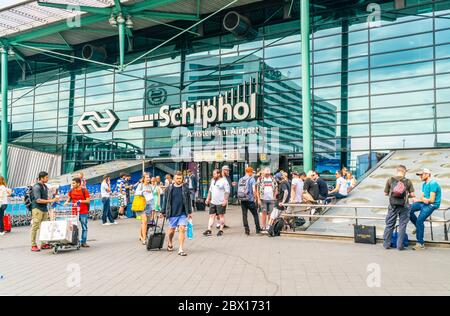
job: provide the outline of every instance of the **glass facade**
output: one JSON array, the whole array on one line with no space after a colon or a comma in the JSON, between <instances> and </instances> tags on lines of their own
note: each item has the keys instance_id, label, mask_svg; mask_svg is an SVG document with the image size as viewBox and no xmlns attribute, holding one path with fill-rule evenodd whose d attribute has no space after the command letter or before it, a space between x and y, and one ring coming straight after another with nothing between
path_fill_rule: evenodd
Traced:
<instances>
[{"instance_id":1,"label":"glass facade","mask_svg":"<svg viewBox=\"0 0 450 316\"><path fill-rule=\"evenodd\" d=\"M258 36L253 39L238 39L230 33L210 34L201 38L184 39L163 48L149 58L131 66L123 72L89 66L64 67L34 74L16 81L10 92L11 142L41 150L61 153L64 158L64 171L68 172L114 159L131 158L143 153L152 158L177 157L193 158L196 151L213 151L220 147L240 151L239 160L264 164L263 154L276 156L283 167L290 166L289 161L302 161L302 142L300 24L298 20L298 9L294 6L291 19L270 18L258 28ZM394 149L441 147L450 147L450 1L437 1L433 4L408 4L407 9L395 9L396 1L385 1L380 7L381 11L374 19L366 6L336 7L328 10L316 8L312 11L311 60L314 165L319 171L330 172L342 165L348 166L360 176L387 152ZM240 85L242 93L249 93L250 86L257 91L260 116L255 120L214 124L208 129L260 128L259 133L198 138L185 136L196 130L197 126L129 129L128 122L129 117L156 114L162 105L170 105L171 109L179 108L185 102L192 104L236 91ZM113 110L121 121L111 132L82 134L76 124L84 112L97 111L104 113L108 109Z\"/></svg>"}]
</instances>

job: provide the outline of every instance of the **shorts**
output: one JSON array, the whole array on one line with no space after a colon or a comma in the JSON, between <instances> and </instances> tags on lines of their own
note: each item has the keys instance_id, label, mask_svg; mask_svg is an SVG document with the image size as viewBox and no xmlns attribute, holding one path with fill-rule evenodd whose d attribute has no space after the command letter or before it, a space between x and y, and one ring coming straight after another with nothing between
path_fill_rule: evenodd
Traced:
<instances>
[{"instance_id":1,"label":"shorts","mask_svg":"<svg viewBox=\"0 0 450 316\"><path fill-rule=\"evenodd\" d=\"M155 204L153 200L149 201L148 201L144 210L144 214L148 216L151 216L151 212L155 210Z\"/></svg>"},{"instance_id":2,"label":"shorts","mask_svg":"<svg viewBox=\"0 0 450 316\"><path fill-rule=\"evenodd\" d=\"M216 205L212 204L210 207L209 214L212 215L225 215L226 213L226 205L225 207L221 205Z\"/></svg>"},{"instance_id":3,"label":"shorts","mask_svg":"<svg viewBox=\"0 0 450 316\"><path fill-rule=\"evenodd\" d=\"M171 229L175 228L179 226L187 226L188 222L188 219L186 215L182 215L177 217L172 217L168 218L169 226Z\"/></svg>"},{"instance_id":4,"label":"shorts","mask_svg":"<svg viewBox=\"0 0 450 316\"><path fill-rule=\"evenodd\" d=\"M118 198L119 202L119 207L126 207L127 205L127 200L126 195L119 194Z\"/></svg>"},{"instance_id":5,"label":"shorts","mask_svg":"<svg viewBox=\"0 0 450 316\"><path fill-rule=\"evenodd\" d=\"M261 208L261 212L269 214L271 214L274 209L275 203L274 201L269 201L264 200L260 201L262 202Z\"/></svg>"}]
</instances>

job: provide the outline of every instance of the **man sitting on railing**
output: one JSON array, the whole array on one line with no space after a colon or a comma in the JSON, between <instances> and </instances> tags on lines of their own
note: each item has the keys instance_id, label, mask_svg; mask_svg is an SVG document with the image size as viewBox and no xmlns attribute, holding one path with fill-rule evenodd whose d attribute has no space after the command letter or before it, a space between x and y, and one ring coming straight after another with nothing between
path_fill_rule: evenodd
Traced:
<instances>
[{"instance_id":1,"label":"man sitting on railing","mask_svg":"<svg viewBox=\"0 0 450 316\"><path fill-rule=\"evenodd\" d=\"M425 249L424 242L424 222L431 216L434 211L440 207L441 199L441 188L439 184L435 180L431 179L431 171L428 169L424 169L416 174L420 177L423 182L422 189L422 197L419 199L415 199L411 207L410 212L410 219L412 223L416 226L416 230L412 233L416 233L416 236L418 243L412 250L421 250ZM414 213L421 211L418 217Z\"/></svg>"}]
</instances>

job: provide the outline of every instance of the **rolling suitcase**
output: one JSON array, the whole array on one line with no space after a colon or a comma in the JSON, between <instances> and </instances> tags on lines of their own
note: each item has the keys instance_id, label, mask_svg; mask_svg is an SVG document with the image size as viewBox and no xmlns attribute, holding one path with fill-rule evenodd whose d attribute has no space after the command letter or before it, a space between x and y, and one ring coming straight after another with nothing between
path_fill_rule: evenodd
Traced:
<instances>
[{"instance_id":1,"label":"rolling suitcase","mask_svg":"<svg viewBox=\"0 0 450 316\"><path fill-rule=\"evenodd\" d=\"M162 225L160 228L158 225L158 218L156 222L155 226L154 226L148 230L147 237L147 241L146 246L148 251L154 250L158 249L159 250L163 248L165 237L164 226L165 222L165 218L164 217Z\"/></svg>"},{"instance_id":2,"label":"rolling suitcase","mask_svg":"<svg viewBox=\"0 0 450 316\"><path fill-rule=\"evenodd\" d=\"M3 220L4 228L4 232L8 233L11 232L12 227L11 220L11 216L9 214L5 214Z\"/></svg>"},{"instance_id":3,"label":"rolling suitcase","mask_svg":"<svg viewBox=\"0 0 450 316\"><path fill-rule=\"evenodd\" d=\"M202 199L197 199L195 202L197 212L198 211L205 211L206 209L205 201Z\"/></svg>"}]
</instances>

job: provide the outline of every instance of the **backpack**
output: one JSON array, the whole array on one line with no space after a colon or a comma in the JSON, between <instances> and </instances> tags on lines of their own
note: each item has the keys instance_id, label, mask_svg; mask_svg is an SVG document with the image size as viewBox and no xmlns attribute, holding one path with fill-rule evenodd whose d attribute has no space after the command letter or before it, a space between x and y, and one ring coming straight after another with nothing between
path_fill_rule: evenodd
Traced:
<instances>
[{"instance_id":1,"label":"backpack","mask_svg":"<svg viewBox=\"0 0 450 316\"><path fill-rule=\"evenodd\" d=\"M30 212L32 211L32 207L33 191L33 186L29 185L31 186L28 186L25 192L25 194L23 198L23 200L27 210Z\"/></svg>"},{"instance_id":2,"label":"backpack","mask_svg":"<svg viewBox=\"0 0 450 316\"><path fill-rule=\"evenodd\" d=\"M397 205L402 206L400 205L405 205L407 194L407 187L403 180L398 180L394 178L392 178L391 184L391 188L390 197L391 197L390 201L392 205Z\"/></svg>"},{"instance_id":3,"label":"backpack","mask_svg":"<svg viewBox=\"0 0 450 316\"><path fill-rule=\"evenodd\" d=\"M275 237L280 236L282 230L285 224L284 219L280 217L274 221L273 225L271 225L268 231L268 236L271 237Z\"/></svg>"},{"instance_id":4,"label":"backpack","mask_svg":"<svg viewBox=\"0 0 450 316\"><path fill-rule=\"evenodd\" d=\"M248 201L250 200L250 196L248 186L249 180L252 178L248 176L243 176L245 177L240 178L238 184L237 194L237 198L241 201Z\"/></svg>"}]
</instances>

